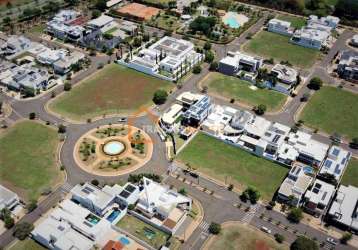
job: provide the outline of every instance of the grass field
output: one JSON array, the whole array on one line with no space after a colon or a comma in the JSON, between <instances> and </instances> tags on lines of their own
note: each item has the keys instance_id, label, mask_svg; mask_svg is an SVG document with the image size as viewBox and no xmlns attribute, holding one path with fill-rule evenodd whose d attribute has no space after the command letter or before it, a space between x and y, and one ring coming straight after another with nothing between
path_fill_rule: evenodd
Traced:
<instances>
[{"instance_id":1,"label":"grass field","mask_svg":"<svg viewBox=\"0 0 358 250\"><path fill-rule=\"evenodd\" d=\"M150 21L149 24L156 27L167 30L176 30L180 25L179 20L177 17L165 14L158 16L154 21Z\"/></svg>"},{"instance_id":2,"label":"grass field","mask_svg":"<svg viewBox=\"0 0 358 250\"><path fill-rule=\"evenodd\" d=\"M168 90L172 87L170 83L133 70L116 64L112 64L107 66L103 69L75 87L71 91L60 96L50 103L50 109L57 113L75 120L81 120L105 114L122 113L136 113L142 106L151 106L154 92L159 89L164 89Z\"/></svg>"},{"instance_id":3,"label":"grass field","mask_svg":"<svg viewBox=\"0 0 358 250\"><path fill-rule=\"evenodd\" d=\"M289 37L266 31L261 31L255 36L247 43L243 47L244 51L251 53L267 58L274 58L278 62L283 61L287 61L293 65L303 68L308 68L312 66L318 58L320 52L317 50L302 47L302 46L295 45L289 42Z\"/></svg>"},{"instance_id":4,"label":"grass field","mask_svg":"<svg viewBox=\"0 0 358 250\"><path fill-rule=\"evenodd\" d=\"M146 242L155 248L158 249L163 245L164 245L166 241L169 237L169 235L155 228L148 224L147 224L133 216L127 215L121 219L117 224L116 226L125 230L134 235L140 239ZM145 235L145 230L155 232L154 237L150 238Z\"/></svg>"},{"instance_id":5,"label":"grass field","mask_svg":"<svg viewBox=\"0 0 358 250\"><path fill-rule=\"evenodd\" d=\"M358 187L358 159L356 158L351 158L351 159L345 172L341 183L344 185L352 185Z\"/></svg>"},{"instance_id":6,"label":"grass field","mask_svg":"<svg viewBox=\"0 0 358 250\"><path fill-rule=\"evenodd\" d=\"M277 164L259 157L252 155L245 151L236 147L227 144L219 140L204 134L200 133L178 154L178 160L185 164L189 163L192 167L196 168L200 171L217 179L224 180L228 177L228 182L233 184L242 188L249 186L256 187L260 192L263 199L270 200L275 192L279 187L281 183L288 171L286 168Z\"/></svg>"},{"instance_id":7,"label":"grass field","mask_svg":"<svg viewBox=\"0 0 358 250\"><path fill-rule=\"evenodd\" d=\"M203 84L203 86L208 86L208 90L212 93L217 95L221 95L229 99L234 98L236 102L241 102L251 106L255 106L261 104L266 104L268 111L276 110L282 107L286 100L287 96L283 94L276 91L265 89L258 89L254 90L250 88L251 84L248 82L240 79L236 77L228 76L218 73L211 73L211 75L207 78Z\"/></svg>"},{"instance_id":8,"label":"grass field","mask_svg":"<svg viewBox=\"0 0 358 250\"><path fill-rule=\"evenodd\" d=\"M306 25L306 21L303 17L299 17L288 15L284 15L282 14L277 16L277 19L285 21L291 22L291 27L297 28L297 29L301 28Z\"/></svg>"},{"instance_id":9,"label":"grass field","mask_svg":"<svg viewBox=\"0 0 358 250\"><path fill-rule=\"evenodd\" d=\"M16 124L12 127L0 137L0 175L2 183L8 186L16 192L20 194L21 198L28 199L37 199L44 188L51 187L61 179L58 168L56 168L56 157L58 142L58 138L57 131L44 125L35 122L25 121Z\"/></svg>"},{"instance_id":10,"label":"grass field","mask_svg":"<svg viewBox=\"0 0 358 250\"><path fill-rule=\"evenodd\" d=\"M279 244L269 236L262 232L252 228L248 226L245 226L239 223L236 223L231 225L225 226L222 231L218 236L214 236L216 240L212 240L210 245L207 246L209 250L223 249L228 250L249 250L266 249L285 250L289 249L287 245Z\"/></svg>"},{"instance_id":11,"label":"grass field","mask_svg":"<svg viewBox=\"0 0 358 250\"><path fill-rule=\"evenodd\" d=\"M329 134L336 132L348 138L358 137L358 114L357 110L358 102L358 95L335 87L325 86L314 94L306 105L301 114L299 119L304 121L305 125L322 130Z\"/></svg>"},{"instance_id":12,"label":"grass field","mask_svg":"<svg viewBox=\"0 0 358 250\"><path fill-rule=\"evenodd\" d=\"M33 240L28 238L22 241L19 241L10 248L7 250L46 250L46 248L42 246Z\"/></svg>"}]
</instances>

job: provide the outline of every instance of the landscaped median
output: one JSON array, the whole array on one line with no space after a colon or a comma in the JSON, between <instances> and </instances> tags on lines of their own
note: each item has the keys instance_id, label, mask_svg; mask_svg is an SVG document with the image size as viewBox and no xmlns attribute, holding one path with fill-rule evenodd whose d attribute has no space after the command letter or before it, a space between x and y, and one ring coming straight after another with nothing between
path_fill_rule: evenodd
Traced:
<instances>
[{"instance_id":1,"label":"landscaped median","mask_svg":"<svg viewBox=\"0 0 358 250\"><path fill-rule=\"evenodd\" d=\"M0 168L1 184L5 185L18 194L22 199L26 200L37 199L44 190L56 186L63 178L60 172L60 168L57 164L57 157L59 142L57 131L51 127L32 121L23 121L15 124L0 136Z\"/></svg>"},{"instance_id":2,"label":"landscaped median","mask_svg":"<svg viewBox=\"0 0 358 250\"><path fill-rule=\"evenodd\" d=\"M248 186L254 187L258 189L263 199L270 200L282 182L288 171L285 167L270 161L253 155L239 148L226 143L203 133L198 133L192 140L179 154L177 160L192 167L205 174L221 181L227 180L227 182L233 184L237 187L244 189Z\"/></svg>"},{"instance_id":3,"label":"landscaped median","mask_svg":"<svg viewBox=\"0 0 358 250\"><path fill-rule=\"evenodd\" d=\"M74 120L84 120L104 115L117 114L132 114L146 107L153 105L152 99L155 92L161 88L169 92L173 87L172 83L136 71L117 64L112 64L106 66L96 73L74 87L70 92L66 92L49 103L48 108L61 116Z\"/></svg>"},{"instance_id":4,"label":"landscaped median","mask_svg":"<svg viewBox=\"0 0 358 250\"><path fill-rule=\"evenodd\" d=\"M335 87L328 86L324 86L314 94L305 106L299 117L300 120L304 121L304 125L320 130L329 134L337 133L349 139L351 139L358 136L358 114L357 110L358 104L358 95L354 93Z\"/></svg>"},{"instance_id":5,"label":"landscaped median","mask_svg":"<svg viewBox=\"0 0 358 250\"><path fill-rule=\"evenodd\" d=\"M235 102L242 103L249 106L256 106L260 104L266 105L268 111L275 111L280 109L284 104L288 96L273 90L265 89L261 89L256 87L249 82L240 79L236 77L224 75L219 73L210 73L205 80L201 84L202 88L204 86L208 87L208 92L216 96L221 96L228 99L234 99Z\"/></svg>"}]
</instances>

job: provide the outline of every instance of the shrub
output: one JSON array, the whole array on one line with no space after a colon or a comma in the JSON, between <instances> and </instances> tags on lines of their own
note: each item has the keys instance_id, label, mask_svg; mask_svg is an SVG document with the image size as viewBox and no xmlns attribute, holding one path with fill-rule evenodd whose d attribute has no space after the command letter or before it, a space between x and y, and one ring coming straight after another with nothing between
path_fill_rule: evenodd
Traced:
<instances>
[{"instance_id":1,"label":"shrub","mask_svg":"<svg viewBox=\"0 0 358 250\"><path fill-rule=\"evenodd\" d=\"M210 50L212 46L210 42L208 41L206 42L205 43L203 47L204 50Z\"/></svg>"},{"instance_id":2,"label":"shrub","mask_svg":"<svg viewBox=\"0 0 358 250\"><path fill-rule=\"evenodd\" d=\"M154 94L153 98L153 102L158 105L164 104L166 102L168 95L166 91L164 90L157 90Z\"/></svg>"},{"instance_id":3,"label":"shrub","mask_svg":"<svg viewBox=\"0 0 358 250\"><path fill-rule=\"evenodd\" d=\"M97 179L93 179L91 182L92 185L97 186L99 185L99 181Z\"/></svg>"},{"instance_id":4,"label":"shrub","mask_svg":"<svg viewBox=\"0 0 358 250\"><path fill-rule=\"evenodd\" d=\"M215 61L211 62L211 63L209 67L209 70L212 71L216 71L218 67L218 62Z\"/></svg>"},{"instance_id":5,"label":"shrub","mask_svg":"<svg viewBox=\"0 0 358 250\"><path fill-rule=\"evenodd\" d=\"M310 93L304 93L301 99L301 102L307 102L308 101L310 97Z\"/></svg>"},{"instance_id":6,"label":"shrub","mask_svg":"<svg viewBox=\"0 0 358 250\"><path fill-rule=\"evenodd\" d=\"M318 77L313 77L310 81L307 87L310 89L314 90L318 90L322 87L323 83L321 79Z\"/></svg>"},{"instance_id":7,"label":"shrub","mask_svg":"<svg viewBox=\"0 0 358 250\"><path fill-rule=\"evenodd\" d=\"M21 222L16 225L14 230L13 235L20 240L24 240L34 228L33 224L32 224L28 222Z\"/></svg>"},{"instance_id":8,"label":"shrub","mask_svg":"<svg viewBox=\"0 0 358 250\"><path fill-rule=\"evenodd\" d=\"M186 196L187 194L187 192L185 188L180 188L178 192L178 193Z\"/></svg>"},{"instance_id":9,"label":"shrub","mask_svg":"<svg viewBox=\"0 0 358 250\"><path fill-rule=\"evenodd\" d=\"M318 250L319 248L316 242L310 239L303 236L300 236L291 244L290 249L293 250Z\"/></svg>"},{"instance_id":10,"label":"shrub","mask_svg":"<svg viewBox=\"0 0 358 250\"><path fill-rule=\"evenodd\" d=\"M228 189L230 191L232 191L234 187L234 185L233 184L229 184Z\"/></svg>"},{"instance_id":11,"label":"shrub","mask_svg":"<svg viewBox=\"0 0 358 250\"><path fill-rule=\"evenodd\" d=\"M287 217L288 220L294 223L299 223L302 218L303 218L302 209L300 208L292 208Z\"/></svg>"},{"instance_id":12,"label":"shrub","mask_svg":"<svg viewBox=\"0 0 358 250\"><path fill-rule=\"evenodd\" d=\"M200 74L202 69L201 69L200 65L195 65L193 68L193 73L196 74Z\"/></svg>"},{"instance_id":13,"label":"shrub","mask_svg":"<svg viewBox=\"0 0 358 250\"><path fill-rule=\"evenodd\" d=\"M266 105L262 104L260 104L254 108L254 112L258 115L263 115L266 111L267 108Z\"/></svg>"},{"instance_id":14,"label":"shrub","mask_svg":"<svg viewBox=\"0 0 358 250\"><path fill-rule=\"evenodd\" d=\"M276 233L274 236L276 241L279 243L282 243L284 240L285 239L283 235Z\"/></svg>"},{"instance_id":15,"label":"shrub","mask_svg":"<svg viewBox=\"0 0 358 250\"><path fill-rule=\"evenodd\" d=\"M59 124L58 127L58 133L62 134L66 133L66 126L62 124Z\"/></svg>"},{"instance_id":16,"label":"shrub","mask_svg":"<svg viewBox=\"0 0 358 250\"><path fill-rule=\"evenodd\" d=\"M347 232L343 234L340 240L341 243L343 244L347 244L348 241L352 239L352 234L348 232Z\"/></svg>"},{"instance_id":17,"label":"shrub","mask_svg":"<svg viewBox=\"0 0 358 250\"><path fill-rule=\"evenodd\" d=\"M129 204L128 206L128 210L133 210L135 207L135 205L133 204Z\"/></svg>"},{"instance_id":18,"label":"shrub","mask_svg":"<svg viewBox=\"0 0 358 250\"><path fill-rule=\"evenodd\" d=\"M216 235L220 233L221 231L221 225L217 223L213 222L212 222L209 227L209 231L211 234L215 234Z\"/></svg>"},{"instance_id":19,"label":"shrub","mask_svg":"<svg viewBox=\"0 0 358 250\"><path fill-rule=\"evenodd\" d=\"M209 50L210 51L206 51L205 54L205 62L210 63L212 63L214 61L215 57L215 56L213 52Z\"/></svg>"},{"instance_id":20,"label":"shrub","mask_svg":"<svg viewBox=\"0 0 358 250\"><path fill-rule=\"evenodd\" d=\"M31 200L26 206L26 208L29 213L33 211L37 208L37 201L35 200Z\"/></svg>"},{"instance_id":21,"label":"shrub","mask_svg":"<svg viewBox=\"0 0 358 250\"><path fill-rule=\"evenodd\" d=\"M31 112L30 114L29 112L29 118L30 120L34 120L36 117L36 113L35 112Z\"/></svg>"},{"instance_id":22,"label":"shrub","mask_svg":"<svg viewBox=\"0 0 358 250\"><path fill-rule=\"evenodd\" d=\"M64 85L64 91L70 91L72 89L72 85L68 82L67 81Z\"/></svg>"},{"instance_id":23,"label":"shrub","mask_svg":"<svg viewBox=\"0 0 358 250\"><path fill-rule=\"evenodd\" d=\"M6 217L4 219L5 228L9 229L13 227L15 223L13 218L10 216Z\"/></svg>"}]
</instances>

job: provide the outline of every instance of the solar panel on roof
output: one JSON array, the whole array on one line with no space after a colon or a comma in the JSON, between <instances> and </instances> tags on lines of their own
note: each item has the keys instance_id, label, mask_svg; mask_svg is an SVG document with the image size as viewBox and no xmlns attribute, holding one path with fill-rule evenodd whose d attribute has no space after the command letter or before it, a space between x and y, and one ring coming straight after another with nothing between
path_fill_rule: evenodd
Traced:
<instances>
[{"instance_id":1,"label":"solar panel on roof","mask_svg":"<svg viewBox=\"0 0 358 250\"><path fill-rule=\"evenodd\" d=\"M340 174L341 173L340 164L337 164L334 171L335 174Z\"/></svg>"},{"instance_id":2,"label":"solar panel on roof","mask_svg":"<svg viewBox=\"0 0 358 250\"><path fill-rule=\"evenodd\" d=\"M327 196L327 192L324 192L324 193L321 200L325 200L326 196Z\"/></svg>"},{"instance_id":3,"label":"solar panel on roof","mask_svg":"<svg viewBox=\"0 0 358 250\"><path fill-rule=\"evenodd\" d=\"M330 160L326 160L325 165L324 163L325 167L325 168L329 169L331 167L332 163L332 161Z\"/></svg>"},{"instance_id":4,"label":"solar panel on roof","mask_svg":"<svg viewBox=\"0 0 358 250\"><path fill-rule=\"evenodd\" d=\"M332 154L336 156L338 156L340 152L340 150L336 148L334 148Z\"/></svg>"},{"instance_id":5,"label":"solar panel on roof","mask_svg":"<svg viewBox=\"0 0 358 250\"><path fill-rule=\"evenodd\" d=\"M278 143L277 142L281 136L279 135L275 135L274 139L273 140L274 143Z\"/></svg>"},{"instance_id":6,"label":"solar panel on roof","mask_svg":"<svg viewBox=\"0 0 358 250\"><path fill-rule=\"evenodd\" d=\"M346 158L343 158L341 162L342 165L344 165L346 161Z\"/></svg>"}]
</instances>

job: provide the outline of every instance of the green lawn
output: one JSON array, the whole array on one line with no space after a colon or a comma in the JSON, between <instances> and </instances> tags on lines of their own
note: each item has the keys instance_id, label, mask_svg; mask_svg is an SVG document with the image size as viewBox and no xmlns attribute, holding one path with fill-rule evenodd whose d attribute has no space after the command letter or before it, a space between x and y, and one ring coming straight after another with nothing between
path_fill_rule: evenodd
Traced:
<instances>
[{"instance_id":1,"label":"green lawn","mask_svg":"<svg viewBox=\"0 0 358 250\"><path fill-rule=\"evenodd\" d=\"M37 199L44 188L51 187L61 179L59 168L56 167L56 158L58 143L58 138L57 131L51 128L36 122L29 121L25 121L16 124L3 134L0 138L0 174L1 180L4 184L20 194L23 199Z\"/></svg>"},{"instance_id":2,"label":"green lawn","mask_svg":"<svg viewBox=\"0 0 358 250\"><path fill-rule=\"evenodd\" d=\"M291 27L293 27L299 29L306 25L306 22L305 18L301 17L299 17L288 15L284 15L282 14L277 16L277 19L285 21L291 22Z\"/></svg>"},{"instance_id":3,"label":"green lawn","mask_svg":"<svg viewBox=\"0 0 358 250\"><path fill-rule=\"evenodd\" d=\"M115 64L111 64L102 69L67 93L58 97L49 105L51 110L64 116L76 120L84 120L105 114L122 113L129 114L137 112L141 108L145 106L147 107L153 104L152 100L154 92L159 89L166 89L168 92L172 86L170 82L164 81L122 66Z\"/></svg>"},{"instance_id":4,"label":"green lawn","mask_svg":"<svg viewBox=\"0 0 358 250\"><path fill-rule=\"evenodd\" d=\"M287 245L279 244L273 239L263 232L245 225L238 223L228 226L224 227L218 236L214 236L215 240L213 239L208 247L209 250L223 249L228 250L249 250L266 249L285 250L289 249Z\"/></svg>"},{"instance_id":5,"label":"green lawn","mask_svg":"<svg viewBox=\"0 0 358 250\"><path fill-rule=\"evenodd\" d=\"M135 217L130 215L127 215L121 219L117 224L119 228L123 229L133 235L146 242L150 245L157 249L158 249L163 245L164 245L168 238L169 238L169 234L166 233L157 229L150 225L140 220ZM154 236L151 236L152 238L146 236L145 230L155 232Z\"/></svg>"},{"instance_id":6,"label":"green lawn","mask_svg":"<svg viewBox=\"0 0 358 250\"><path fill-rule=\"evenodd\" d=\"M282 107L286 100L287 96L279 92L267 89L258 89L254 90L251 88L253 85L246 81L240 79L236 77L229 76L218 73L212 73L203 84L203 86L208 86L208 90L214 94L221 95L229 99L234 98L236 102L241 102L251 106L255 106L261 104L266 104L268 111L276 110Z\"/></svg>"},{"instance_id":7,"label":"green lawn","mask_svg":"<svg viewBox=\"0 0 358 250\"><path fill-rule=\"evenodd\" d=\"M282 35L266 31L261 31L255 36L247 43L243 47L244 51L251 53L267 58L274 58L278 62L283 61L287 61L293 65L303 68L308 68L312 66L318 58L320 53L318 50L311 49L296 45L289 42L290 38Z\"/></svg>"},{"instance_id":8,"label":"green lawn","mask_svg":"<svg viewBox=\"0 0 358 250\"><path fill-rule=\"evenodd\" d=\"M162 14L154 20L149 22L150 25L163 29L168 30L172 30L172 31L176 29L180 26L179 20L177 17L165 14Z\"/></svg>"},{"instance_id":9,"label":"green lawn","mask_svg":"<svg viewBox=\"0 0 358 250\"><path fill-rule=\"evenodd\" d=\"M300 119L304 121L305 125L323 130L327 133L332 134L336 132L348 138L358 137L358 114L357 110L358 104L358 95L335 87L324 86L311 97L300 116Z\"/></svg>"},{"instance_id":10,"label":"green lawn","mask_svg":"<svg viewBox=\"0 0 358 250\"><path fill-rule=\"evenodd\" d=\"M279 187L288 171L285 167L259 157L253 155L239 148L227 144L219 140L204 134L200 133L178 154L178 160L185 164L189 163L192 167L196 168L201 172L205 173L217 179L223 180L227 177L227 181L243 188L250 186L256 187L260 192L264 200L270 200L275 192Z\"/></svg>"},{"instance_id":11,"label":"green lawn","mask_svg":"<svg viewBox=\"0 0 358 250\"><path fill-rule=\"evenodd\" d=\"M33 240L28 238L22 241L19 241L10 248L9 250L46 250L46 248L42 246Z\"/></svg>"},{"instance_id":12,"label":"green lawn","mask_svg":"<svg viewBox=\"0 0 358 250\"><path fill-rule=\"evenodd\" d=\"M352 185L358 187L358 159L356 158L351 158L351 159L345 172L341 183L344 185Z\"/></svg>"}]
</instances>

